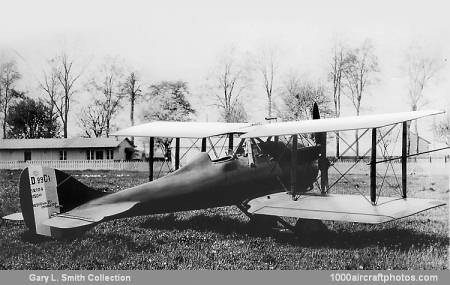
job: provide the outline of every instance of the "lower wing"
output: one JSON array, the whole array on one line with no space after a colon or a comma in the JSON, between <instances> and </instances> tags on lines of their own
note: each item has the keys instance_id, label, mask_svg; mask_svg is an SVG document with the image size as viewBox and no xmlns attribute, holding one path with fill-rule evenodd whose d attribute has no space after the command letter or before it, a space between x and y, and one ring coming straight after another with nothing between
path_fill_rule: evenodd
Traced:
<instances>
[{"instance_id":1,"label":"lower wing","mask_svg":"<svg viewBox=\"0 0 450 285\"><path fill-rule=\"evenodd\" d=\"M382 223L410 216L420 212L447 204L443 201L428 199L387 197L379 197L377 205L370 204L365 198L360 195L345 195L329 194L325 195L317 194L305 194L295 201L291 199L291 195L284 192L258 198L248 201L250 207L247 211L253 214L258 214L300 218L351 222L375 224Z\"/></svg>"}]
</instances>

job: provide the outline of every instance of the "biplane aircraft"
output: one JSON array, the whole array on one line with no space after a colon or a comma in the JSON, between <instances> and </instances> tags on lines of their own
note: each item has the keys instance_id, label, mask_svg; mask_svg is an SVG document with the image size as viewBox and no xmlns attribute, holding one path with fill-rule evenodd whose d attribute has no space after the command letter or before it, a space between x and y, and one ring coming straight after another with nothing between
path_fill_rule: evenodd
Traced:
<instances>
[{"instance_id":1,"label":"biplane aircraft","mask_svg":"<svg viewBox=\"0 0 450 285\"><path fill-rule=\"evenodd\" d=\"M378 224L402 218L446 204L439 200L407 198L407 124L412 120L443 113L435 110L419 111L350 117L320 119L319 108L315 103L312 111L313 120L268 123L266 124L233 123L169 122L152 122L131 127L117 132L116 136L150 137L150 159L153 151L154 137L176 138L177 146L180 138L202 138L202 153L182 167L156 180L114 193L102 192L88 187L62 171L38 166L30 166L21 173L19 184L20 203L22 212L2 217L11 220L23 220L31 232L44 236L61 237L68 233L81 232L101 222L127 217L235 205L251 218L264 217L275 217L284 225L293 229L303 221L315 221L326 220ZM333 185L329 185L328 174L330 163L326 155L327 132L333 132L358 129L371 130L370 171L370 198L356 194L333 194L329 191ZM402 131L402 155L388 160L401 159L401 194L397 197L383 197L377 194L376 172L377 164L384 161L377 160L377 145L386 134L376 131L380 128L399 125ZM206 138L218 135L228 135L232 151L226 156L213 160L206 152ZM313 145L304 145L298 141L298 136L308 135ZM296 226L289 224L280 217L290 217L299 218ZM240 143L233 148L232 136L239 136ZM280 136L290 138L287 144L279 140ZM320 191L313 191L315 183ZM150 176L154 174L151 166Z\"/></svg>"}]
</instances>

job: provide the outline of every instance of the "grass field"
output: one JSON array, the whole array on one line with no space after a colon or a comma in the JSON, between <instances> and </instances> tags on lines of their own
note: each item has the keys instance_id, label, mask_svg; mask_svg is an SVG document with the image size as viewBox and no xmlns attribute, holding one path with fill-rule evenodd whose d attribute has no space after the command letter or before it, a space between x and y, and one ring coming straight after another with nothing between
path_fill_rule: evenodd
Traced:
<instances>
[{"instance_id":1,"label":"grass field","mask_svg":"<svg viewBox=\"0 0 450 285\"><path fill-rule=\"evenodd\" d=\"M79 237L63 240L30 237L22 223L2 221L0 233L0 269L284 269L448 269L449 230L448 226L449 206L444 206L400 220L381 225L365 225L336 222L326 222L329 230L317 236L296 236L287 231L264 230L253 227L246 216L234 207L226 207L169 214L138 217L112 221L100 224ZM94 187L116 190L146 182L147 174L143 172L81 171L69 173L83 182ZM410 171L408 182L410 196L448 200L449 188L448 174L426 174ZM20 172L2 170L0 174L0 216L20 210L17 194L17 183ZM351 181L363 186L369 182L365 171L357 172L337 185L338 192L350 187ZM392 182L396 178L388 177Z\"/></svg>"}]
</instances>

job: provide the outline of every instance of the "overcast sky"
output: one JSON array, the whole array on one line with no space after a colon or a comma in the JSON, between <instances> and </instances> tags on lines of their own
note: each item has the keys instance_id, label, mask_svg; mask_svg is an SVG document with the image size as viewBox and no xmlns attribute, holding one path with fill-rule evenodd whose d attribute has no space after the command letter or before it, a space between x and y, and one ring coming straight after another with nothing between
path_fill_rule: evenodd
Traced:
<instances>
[{"instance_id":1,"label":"overcast sky","mask_svg":"<svg viewBox=\"0 0 450 285\"><path fill-rule=\"evenodd\" d=\"M131 66L139 70L144 80L151 83L163 80L183 80L188 82L192 92L191 100L199 111L197 117L202 120L217 118L216 109L204 106L198 98L205 93L203 86L218 57L225 47L232 45L243 52L255 52L264 44L276 45L283 55L280 61L280 76L291 69L313 80L326 80L332 47L336 39L355 47L367 39L372 39L380 65L377 85L370 88L367 99L363 99L363 113L387 112L408 110L406 82L400 68L407 50L414 44L424 46L428 53L439 55L445 63L450 51L450 24L447 1L360 1L324 1L237 1L233 0L211 1L192 0L186 1L103 1L83 0L69 1L55 0L23 1L19 0L9 1L0 0L1 13L0 46L4 54L17 56L21 72L25 75L20 85L29 91L30 95L37 94L36 81L41 75L43 63L62 49L69 49L76 54L81 66L88 66L107 55L120 56ZM426 92L429 100L428 108L448 108L450 93L449 67L446 65L439 76ZM257 79L247 96L253 97L247 107L253 120L261 120L265 113L264 94ZM349 102L345 101L344 115L353 115ZM74 108L71 135L80 132L74 123L76 112ZM122 115L124 121L118 126L127 126L126 115Z\"/></svg>"}]
</instances>

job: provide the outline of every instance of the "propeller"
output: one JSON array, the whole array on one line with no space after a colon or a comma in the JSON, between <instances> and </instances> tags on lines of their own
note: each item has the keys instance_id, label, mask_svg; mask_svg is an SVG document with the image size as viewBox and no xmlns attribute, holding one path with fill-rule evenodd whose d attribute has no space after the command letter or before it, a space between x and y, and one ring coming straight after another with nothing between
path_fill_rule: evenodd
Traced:
<instances>
[{"instance_id":1,"label":"propeller","mask_svg":"<svg viewBox=\"0 0 450 285\"><path fill-rule=\"evenodd\" d=\"M328 190L328 170L330 163L326 156L327 132L322 132L320 133L314 133L314 138L316 145L320 146L319 154L320 154L318 161L318 166L321 173L321 182L320 184L322 193L326 193ZM313 120L320 119L320 114L318 106L316 101L313 106L312 116Z\"/></svg>"}]
</instances>

